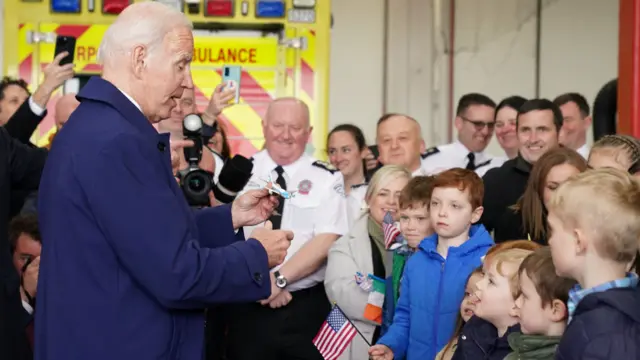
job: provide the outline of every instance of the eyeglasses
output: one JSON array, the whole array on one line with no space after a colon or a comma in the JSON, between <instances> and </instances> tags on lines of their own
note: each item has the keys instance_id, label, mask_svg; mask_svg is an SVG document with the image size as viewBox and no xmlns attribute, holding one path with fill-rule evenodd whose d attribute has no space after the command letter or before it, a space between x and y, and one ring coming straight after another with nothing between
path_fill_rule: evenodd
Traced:
<instances>
[{"instance_id":1,"label":"eyeglasses","mask_svg":"<svg viewBox=\"0 0 640 360\"><path fill-rule=\"evenodd\" d=\"M476 131L482 131L486 126L490 131L494 130L495 126L495 122L494 121L490 122L485 122L481 120L472 120L467 118L463 116L459 116L461 119L472 124L474 127Z\"/></svg>"}]
</instances>

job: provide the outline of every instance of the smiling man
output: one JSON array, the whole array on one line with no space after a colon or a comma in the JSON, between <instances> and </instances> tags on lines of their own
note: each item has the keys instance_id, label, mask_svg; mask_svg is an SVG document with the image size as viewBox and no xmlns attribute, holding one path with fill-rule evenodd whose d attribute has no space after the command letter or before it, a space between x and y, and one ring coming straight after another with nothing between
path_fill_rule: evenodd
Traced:
<instances>
[{"instance_id":1,"label":"smiling man","mask_svg":"<svg viewBox=\"0 0 640 360\"><path fill-rule=\"evenodd\" d=\"M462 96L459 100L454 121L458 136L455 142L440 146L431 148L422 155L422 166L428 174L432 174L455 167L465 168L474 171L480 176L484 175L489 169L500 166L504 161L493 157L485 151L494 133L495 121L495 102L487 96L479 93L470 93Z\"/></svg>"},{"instance_id":2,"label":"smiling man","mask_svg":"<svg viewBox=\"0 0 640 360\"><path fill-rule=\"evenodd\" d=\"M557 105L547 99L533 99L525 102L518 111L516 122L516 129L519 145L519 151L518 156L505 162L501 167L489 170L483 178L485 184L484 211L481 221L489 231L493 230L509 206L514 205L524 192L533 164L547 151L558 146L559 142L559 134L563 124L563 116Z\"/></svg>"}]
</instances>

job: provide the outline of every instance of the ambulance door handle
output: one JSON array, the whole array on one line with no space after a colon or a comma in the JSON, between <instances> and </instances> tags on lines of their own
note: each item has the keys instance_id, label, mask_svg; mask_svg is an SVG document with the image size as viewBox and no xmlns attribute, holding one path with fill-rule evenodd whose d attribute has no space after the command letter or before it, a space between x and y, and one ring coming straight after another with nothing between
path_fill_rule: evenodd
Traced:
<instances>
[{"instance_id":1,"label":"ambulance door handle","mask_svg":"<svg viewBox=\"0 0 640 360\"><path fill-rule=\"evenodd\" d=\"M46 43L55 43L57 36L56 34L51 32L47 33L43 33L34 31L27 31L26 34L27 39L26 39L28 44L35 44L43 42Z\"/></svg>"},{"instance_id":2,"label":"ambulance door handle","mask_svg":"<svg viewBox=\"0 0 640 360\"><path fill-rule=\"evenodd\" d=\"M302 50L306 50L308 46L308 42L306 37L301 37L297 38L293 38L283 39L280 41L280 45L289 48L297 49Z\"/></svg>"}]
</instances>

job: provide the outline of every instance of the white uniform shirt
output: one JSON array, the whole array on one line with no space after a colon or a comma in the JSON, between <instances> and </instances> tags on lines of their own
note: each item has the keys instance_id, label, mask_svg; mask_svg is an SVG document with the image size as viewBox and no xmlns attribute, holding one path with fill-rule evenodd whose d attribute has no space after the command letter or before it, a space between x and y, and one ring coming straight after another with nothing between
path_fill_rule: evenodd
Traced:
<instances>
[{"instance_id":1,"label":"white uniform shirt","mask_svg":"<svg viewBox=\"0 0 640 360\"><path fill-rule=\"evenodd\" d=\"M294 237L288 250L285 263L307 242L317 235L324 233L334 234L341 236L347 233L349 227L347 209L347 201L344 190L344 183L342 174L325 163L319 162L304 153L299 160L289 165L283 166L287 190L299 190L292 199L279 199L285 202L280 229L293 230ZM275 182L278 176L274 169L278 166L264 149L253 156L254 169L252 177L242 192L263 187L270 174ZM324 281L325 264L316 271L307 277L288 285L286 289L292 291L308 288ZM245 237L249 238L255 226L244 228ZM279 266L271 270L276 271Z\"/></svg>"},{"instance_id":2,"label":"white uniform shirt","mask_svg":"<svg viewBox=\"0 0 640 360\"><path fill-rule=\"evenodd\" d=\"M422 162L422 167L427 174L433 175L452 168L465 168L469 162L468 155L471 152L461 143L455 140L455 142L437 147L431 148L423 155ZM494 157L485 152L476 152L474 161L476 166L476 172L480 177L487 171L492 168L500 166L502 162L494 160Z\"/></svg>"},{"instance_id":3,"label":"white uniform shirt","mask_svg":"<svg viewBox=\"0 0 640 360\"><path fill-rule=\"evenodd\" d=\"M583 158L588 159L588 158L590 151L590 147L586 144L585 144L576 150Z\"/></svg>"}]
</instances>

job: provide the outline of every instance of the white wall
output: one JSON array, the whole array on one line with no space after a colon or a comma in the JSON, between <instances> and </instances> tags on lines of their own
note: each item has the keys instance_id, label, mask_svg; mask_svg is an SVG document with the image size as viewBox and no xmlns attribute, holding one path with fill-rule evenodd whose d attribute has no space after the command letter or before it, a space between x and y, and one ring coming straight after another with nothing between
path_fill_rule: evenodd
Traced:
<instances>
[{"instance_id":1,"label":"white wall","mask_svg":"<svg viewBox=\"0 0 640 360\"><path fill-rule=\"evenodd\" d=\"M449 34L448 13L450 0L389 0L387 29L388 47L384 47L384 0L333 0L335 23L333 32L331 90L330 128L343 122L354 122L364 130L370 143L374 140L375 122L383 110L409 113L421 122L428 145L437 145L446 142L448 122L448 50ZM486 93L496 101L513 94L531 97L535 96L536 0L454 0L456 8L454 34L454 105L464 93L475 91ZM552 98L566 91L582 92L591 104L602 85L617 75L618 0L543 0L541 40L540 96ZM488 150L498 155L503 153L494 139ZM362 52L352 51L356 46L364 48Z\"/></svg>"}]
</instances>

